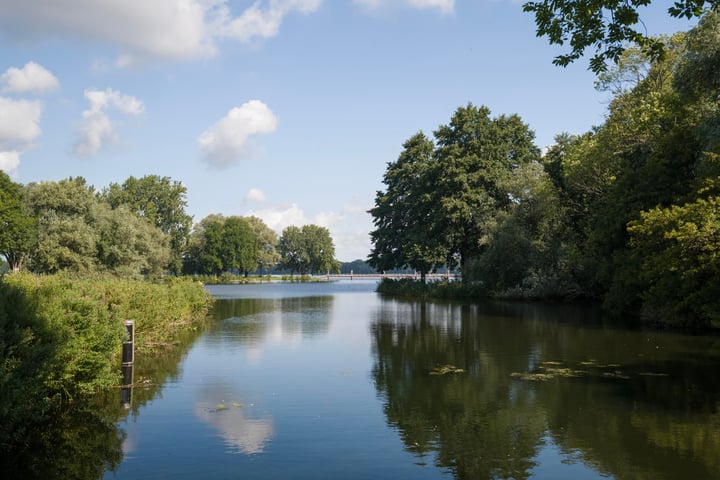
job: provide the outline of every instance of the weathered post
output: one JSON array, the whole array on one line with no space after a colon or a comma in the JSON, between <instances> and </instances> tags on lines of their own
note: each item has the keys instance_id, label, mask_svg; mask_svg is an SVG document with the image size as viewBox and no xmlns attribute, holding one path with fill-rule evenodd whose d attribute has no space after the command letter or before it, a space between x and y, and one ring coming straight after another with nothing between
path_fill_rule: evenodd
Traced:
<instances>
[{"instance_id":1,"label":"weathered post","mask_svg":"<svg viewBox=\"0 0 720 480\"><path fill-rule=\"evenodd\" d=\"M132 390L134 371L134 320L124 320L127 336L123 344L122 359L122 374L121 405L125 408L130 408L132 401Z\"/></svg>"}]
</instances>

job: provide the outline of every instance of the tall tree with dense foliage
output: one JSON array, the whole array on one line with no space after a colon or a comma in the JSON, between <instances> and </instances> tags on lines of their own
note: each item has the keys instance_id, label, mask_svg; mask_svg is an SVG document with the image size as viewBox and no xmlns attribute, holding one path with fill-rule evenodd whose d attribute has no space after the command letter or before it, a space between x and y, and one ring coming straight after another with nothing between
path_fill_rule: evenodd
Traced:
<instances>
[{"instance_id":1,"label":"tall tree with dense foliage","mask_svg":"<svg viewBox=\"0 0 720 480\"><path fill-rule=\"evenodd\" d=\"M302 274L308 273L310 269L309 265L310 261L301 228L294 226L288 226L282 230L279 242L279 251L281 258L280 267L290 270L291 274L296 272Z\"/></svg>"},{"instance_id":2,"label":"tall tree with dense foliage","mask_svg":"<svg viewBox=\"0 0 720 480\"><path fill-rule=\"evenodd\" d=\"M232 270L236 270L243 274L247 275L248 272L253 271L257 268L257 244L252 230L249 224L244 218L237 216L232 216L225 219L222 234L222 246L223 250L221 256L223 262L223 266L226 271Z\"/></svg>"},{"instance_id":3,"label":"tall tree with dense foliage","mask_svg":"<svg viewBox=\"0 0 720 480\"><path fill-rule=\"evenodd\" d=\"M244 217L248 223L253 233L256 244L256 249L257 267L260 271L272 269L280 260L279 252L277 252L278 238L277 234L265 224L263 220L254 216Z\"/></svg>"},{"instance_id":4,"label":"tall tree with dense foliage","mask_svg":"<svg viewBox=\"0 0 720 480\"><path fill-rule=\"evenodd\" d=\"M170 258L169 237L145 219L138 216L124 205L113 209L106 203L100 201L93 209L93 225L97 232L96 251L98 263L98 269L128 276L153 277L158 277L163 274Z\"/></svg>"},{"instance_id":5,"label":"tall tree with dense foliage","mask_svg":"<svg viewBox=\"0 0 720 480\"><path fill-rule=\"evenodd\" d=\"M571 47L570 51L556 57L553 62L557 65L566 66L581 57L587 49L594 48L595 52L590 61L590 69L596 73L606 70L608 61L618 62L628 44L639 46L651 59L661 59L666 52L665 44L661 39L648 36L640 15L641 9L651 4L653 0L597 0L589 2L585 0L543 0L526 2L523 6L524 11L534 13L538 36L546 36L550 44L563 46L567 44ZM667 10L670 17L683 18L699 17L719 6L718 0L677 0Z\"/></svg>"},{"instance_id":6,"label":"tall tree with dense foliage","mask_svg":"<svg viewBox=\"0 0 720 480\"><path fill-rule=\"evenodd\" d=\"M180 182L172 180L168 177L162 177L155 175L148 175L140 178L130 177L121 185L114 183L102 191L102 196L114 209L121 205L126 205L130 210L147 219L164 233L170 236L171 259L167 267L173 272L180 272L182 265L182 257L187 244L192 225L192 217L186 213L187 203L186 199L187 189Z\"/></svg>"},{"instance_id":7,"label":"tall tree with dense foliage","mask_svg":"<svg viewBox=\"0 0 720 480\"><path fill-rule=\"evenodd\" d=\"M124 206L113 209L95 193L95 189L79 177L52 182L31 183L26 188L27 205L38 223L38 237L37 246L31 253L31 270L40 273L52 273L64 270L79 272L103 271L132 276L157 276L165 272L170 253L168 245L168 236L149 222Z\"/></svg>"},{"instance_id":8,"label":"tall tree with dense foliage","mask_svg":"<svg viewBox=\"0 0 720 480\"><path fill-rule=\"evenodd\" d=\"M95 270L97 263L96 249L98 236L93 224L93 210L96 203L95 190L81 177L73 177L55 182L42 182L28 184L26 188L28 205L38 222L38 248L33 252L32 269L37 272L52 273L62 270L87 272Z\"/></svg>"},{"instance_id":9,"label":"tall tree with dense foliage","mask_svg":"<svg viewBox=\"0 0 720 480\"><path fill-rule=\"evenodd\" d=\"M481 253L486 246L488 230L497 212L510 206L511 199L504 185L514 170L529 162L539 160L540 152L534 142L534 132L516 115L491 117L488 107L469 105L458 108L447 125L440 126L434 133L437 145L431 174L433 189L431 202L435 206L428 223L431 232L448 246L447 255L448 265L453 265L456 258L464 270L470 258Z\"/></svg>"},{"instance_id":10,"label":"tall tree with dense foliage","mask_svg":"<svg viewBox=\"0 0 720 480\"><path fill-rule=\"evenodd\" d=\"M281 267L290 270L291 274L296 272L305 275L309 273L339 272L340 264L335 258L335 250L331 235L327 228L314 225L306 225L301 228L296 226L289 226L283 229L279 242L280 263Z\"/></svg>"},{"instance_id":11,"label":"tall tree with dense foliage","mask_svg":"<svg viewBox=\"0 0 720 480\"><path fill-rule=\"evenodd\" d=\"M434 148L434 143L420 131L403 144L403 149L397 161L389 163L383 178L386 190L376 192L375 205L369 212L373 218L375 229L370 234L373 246L368 260L369 264L379 271L391 270L408 266L419 272L424 282L425 275L444 263L446 250L439 237L432 234L428 222L433 210L432 193L434 187L430 173L432 167Z\"/></svg>"},{"instance_id":12,"label":"tall tree with dense foliage","mask_svg":"<svg viewBox=\"0 0 720 480\"><path fill-rule=\"evenodd\" d=\"M302 232L309 262L309 271L315 273L326 273L330 272L334 273L339 272L340 266L339 262L335 258L335 247L330 232L327 228L311 224L302 226Z\"/></svg>"},{"instance_id":13,"label":"tall tree with dense foliage","mask_svg":"<svg viewBox=\"0 0 720 480\"><path fill-rule=\"evenodd\" d=\"M11 271L21 270L33 247L36 237L36 224L35 219L27 207L25 200L24 188L20 184L13 182L5 172L0 171L0 255L4 256Z\"/></svg>"}]
</instances>

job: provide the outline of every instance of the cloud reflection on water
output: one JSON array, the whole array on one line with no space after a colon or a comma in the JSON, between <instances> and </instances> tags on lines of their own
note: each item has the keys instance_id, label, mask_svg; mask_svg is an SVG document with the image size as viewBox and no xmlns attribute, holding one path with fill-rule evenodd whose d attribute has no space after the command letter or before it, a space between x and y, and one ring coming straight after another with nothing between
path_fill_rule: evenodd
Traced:
<instances>
[{"instance_id":1,"label":"cloud reflection on water","mask_svg":"<svg viewBox=\"0 0 720 480\"><path fill-rule=\"evenodd\" d=\"M240 398L240 394L228 395L228 392L234 393L229 385L223 384L208 384L204 389L200 390L194 408L194 413L196 417L208 423L219 432L231 452L250 455L262 453L266 445L274 435L274 426L271 418L249 418L249 412L253 407L238 403L234 400L228 402L223 399L230 398Z\"/></svg>"}]
</instances>

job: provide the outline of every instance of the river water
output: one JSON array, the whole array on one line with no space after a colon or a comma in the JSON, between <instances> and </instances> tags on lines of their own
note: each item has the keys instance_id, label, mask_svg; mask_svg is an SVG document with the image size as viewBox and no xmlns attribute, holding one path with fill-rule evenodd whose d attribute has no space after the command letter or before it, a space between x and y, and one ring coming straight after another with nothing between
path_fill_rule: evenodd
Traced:
<instances>
[{"instance_id":1,"label":"river water","mask_svg":"<svg viewBox=\"0 0 720 480\"><path fill-rule=\"evenodd\" d=\"M512 479L720 479L720 338L633 330L602 324L596 312L589 308L502 303L479 305L399 300L379 296L370 280L309 284L274 284L207 287L219 299L210 325L183 345L176 357L156 366L138 363L131 407L118 425L122 458L105 466L104 479Z\"/></svg>"}]
</instances>

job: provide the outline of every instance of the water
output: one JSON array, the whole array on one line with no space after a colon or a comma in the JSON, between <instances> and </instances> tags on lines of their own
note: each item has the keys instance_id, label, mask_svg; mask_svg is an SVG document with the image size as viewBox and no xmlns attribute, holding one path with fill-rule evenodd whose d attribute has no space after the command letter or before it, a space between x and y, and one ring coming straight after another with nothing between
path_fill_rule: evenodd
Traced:
<instances>
[{"instance_id":1,"label":"water","mask_svg":"<svg viewBox=\"0 0 720 480\"><path fill-rule=\"evenodd\" d=\"M219 299L212 324L164 366L138 364L135 381L148 375L150 387L133 391L133 407L118 425L123 459L108 463L104 479L371 479L386 478L399 479L720 479L720 339L603 326L595 311L586 308L495 303L484 305L407 301L384 298L374 293L375 282L351 281L325 284L275 284L207 287ZM459 368L462 372L435 375L443 364Z\"/></svg>"}]
</instances>

